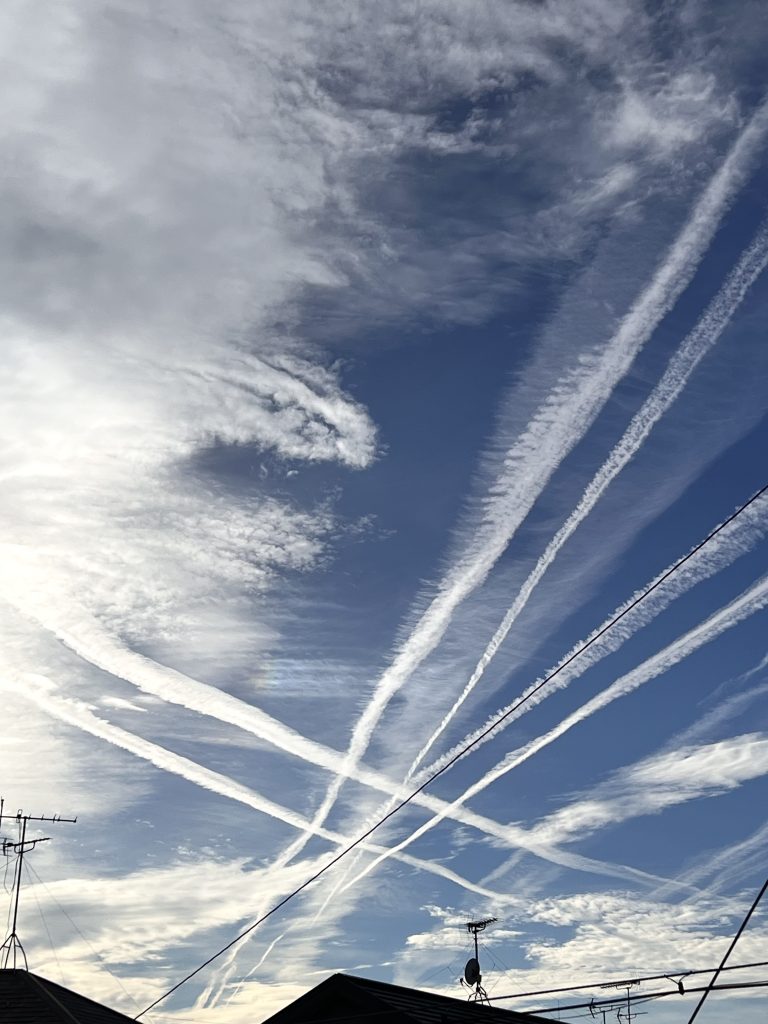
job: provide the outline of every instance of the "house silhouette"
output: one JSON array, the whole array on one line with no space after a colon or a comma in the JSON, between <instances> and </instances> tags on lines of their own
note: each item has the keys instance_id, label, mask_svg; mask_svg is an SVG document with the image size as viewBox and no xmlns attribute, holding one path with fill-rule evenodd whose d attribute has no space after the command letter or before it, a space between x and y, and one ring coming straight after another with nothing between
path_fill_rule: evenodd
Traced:
<instances>
[{"instance_id":1,"label":"house silhouette","mask_svg":"<svg viewBox=\"0 0 768 1024\"><path fill-rule=\"evenodd\" d=\"M125 1024L133 1019L25 969L9 968L0 970L0 1021L9 1024Z\"/></svg>"},{"instance_id":2,"label":"house silhouette","mask_svg":"<svg viewBox=\"0 0 768 1024\"><path fill-rule=\"evenodd\" d=\"M264 1024L353 1024L359 1021L363 1024L553 1024L552 1019L493 1007L484 1003L472 1002L364 978L337 973L331 976L268 1019Z\"/></svg>"}]
</instances>

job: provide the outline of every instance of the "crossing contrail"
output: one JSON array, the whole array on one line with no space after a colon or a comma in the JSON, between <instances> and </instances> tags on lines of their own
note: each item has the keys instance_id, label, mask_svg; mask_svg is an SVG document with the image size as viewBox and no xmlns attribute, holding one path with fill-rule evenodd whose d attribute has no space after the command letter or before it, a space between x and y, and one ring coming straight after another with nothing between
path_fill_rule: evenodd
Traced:
<instances>
[{"instance_id":1,"label":"crossing contrail","mask_svg":"<svg viewBox=\"0 0 768 1024\"><path fill-rule=\"evenodd\" d=\"M556 726L522 747L507 754L499 763L448 805L452 818L467 801L563 735L575 726L619 698L627 695L662 673L743 620L768 605L768 576L765 576L724 607L693 629L619 679L565 718ZM401 852L445 818L449 812L439 812L386 853L378 856L343 887L342 891L359 881L395 851Z\"/></svg>"},{"instance_id":2,"label":"crossing contrail","mask_svg":"<svg viewBox=\"0 0 768 1024\"><path fill-rule=\"evenodd\" d=\"M603 346L595 346L547 397L505 457L503 469L491 487L483 521L476 540L443 579L437 593L377 683L373 694L354 727L343 769L331 783L313 821L316 825L326 820L346 778L354 777L355 770L366 750L380 718L388 704L418 666L439 644L457 607L482 584L560 463L587 431L619 381L629 369L634 358L690 282L738 188L742 185L768 129L768 102L764 100L697 201L685 225L650 282L622 320L612 338ZM291 856L295 855L309 838L308 834L292 843Z\"/></svg>"},{"instance_id":3,"label":"crossing contrail","mask_svg":"<svg viewBox=\"0 0 768 1024\"><path fill-rule=\"evenodd\" d=\"M44 677L30 673L14 678L13 673L4 673L0 688L14 693L28 700L52 717L145 760L161 770L178 776L202 788L242 804L302 831L311 827L311 822L303 816L267 798L235 780L155 743L144 739L95 715L86 704L72 698L55 695L53 684ZM413 867L428 871L479 895L504 901L507 897L477 885L438 863L406 856L403 861ZM321 826L315 834L337 845L347 845L347 837ZM365 844L371 851L384 852L385 848L375 844Z\"/></svg>"},{"instance_id":4,"label":"crossing contrail","mask_svg":"<svg viewBox=\"0 0 768 1024\"><path fill-rule=\"evenodd\" d=\"M645 441L655 425L673 404L685 387L692 373L721 336L749 289L768 264L768 225L764 224L694 328L673 355L665 372L645 402L635 415L626 431L588 485L577 505L552 539L529 575L480 658L464 689L417 755L410 767L406 778L411 778L437 740L442 734L481 678L538 584L566 542L593 509L609 485L630 461Z\"/></svg>"},{"instance_id":5,"label":"crossing contrail","mask_svg":"<svg viewBox=\"0 0 768 1024\"><path fill-rule=\"evenodd\" d=\"M509 705L496 711L480 726L420 773L419 778L426 778L458 755L470 744L480 745L498 736L500 732L555 691L566 687L605 657L620 648L632 635L658 615L674 600L702 581L714 575L751 550L768 528L768 497L762 497L721 530L704 548L697 552L658 589L640 604L628 611L637 598L667 574L673 566L668 566L644 587L637 591L584 640L580 640L558 664L565 666L549 684L538 690L541 680L537 680ZM606 632L571 664L567 664L573 654L602 632L612 620L624 613L622 620ZM380 806L370 817L369 824L383 815L394 804L391 800ZM485 739L484 734L492 724L504 715L504 722ZM329 901L344 886L343 876L329 892ZM533 694L522 706L518 707L528 694Z\"/></svg>"},{"instance_id":6,"label":"crossing contrail","mask_svg":"<svg viewBox=\"0 0 768 1024\"><path fill-rule=\"evenodd\" d=\"M420 774L430 775L476 739L481 746L486 741L480 737L494 721L503 716L504 720L495 735L532 708L556 690L565 688L605 657L619 649L631 636L657 616L675 600L697 584L711 577L750 551L768 529L768 497L762 497L721 530L705 547L698 551L658 589L640 604L631 608L637 597L661 580L673 566L668 566L646 585L637 591L610 614L603 623L572 648L558 664L566 666L549 683L526 700L527 695L537 688L542 680L536 681L511 703L495 712L480 726L464 737ZM598 639L571 664L566 664L575 652L599 635ZM619 624L599 636L612 620L626 611ZM524 698L526 703L517 708Z\"/></svg>"}]
</instances>

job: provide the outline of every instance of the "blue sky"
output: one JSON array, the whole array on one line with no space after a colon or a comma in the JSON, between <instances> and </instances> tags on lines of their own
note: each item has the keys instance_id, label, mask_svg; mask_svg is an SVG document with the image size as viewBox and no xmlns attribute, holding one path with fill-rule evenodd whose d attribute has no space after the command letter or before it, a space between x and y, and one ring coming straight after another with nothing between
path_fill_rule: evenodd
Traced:
<instances>
[{"instance_id":1,"label":"blue sky","mask_svg":"<svg viewBox=\"0 0 768 1024\"><path fill-rule=\"evenodd\" d=\"M521 2L227 3L18 4L3 17L4 231L0 591L3 795L13 808L80 815L30 860L21 931L34 970L134 1014L281 898L459 749L765 483L768 117L765 14L760 3ZM460 922L480 914L498 917L482 956L491 994L715 964L765 875L768 750L768 501L761 499L374 838L146 1019L231 1024L263 1018L336 969L462 996L457 980L470 947ZM758 915L738 947L736 961L762 960L767 928ZM684 1019L691 1006L667 1001L650 1012L662 1024ZM739 1019L758 1020L761 998L739 997ZM732 1020L735 1001L711 1000L709 1019Z\"/></svg>"}]
</instances>

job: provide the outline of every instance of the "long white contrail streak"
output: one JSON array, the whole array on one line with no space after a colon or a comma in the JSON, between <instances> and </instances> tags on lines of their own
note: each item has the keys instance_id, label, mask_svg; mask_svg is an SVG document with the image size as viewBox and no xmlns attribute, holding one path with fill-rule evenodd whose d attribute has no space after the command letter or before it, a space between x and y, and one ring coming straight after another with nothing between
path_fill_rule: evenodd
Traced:
<instances>
[{"instance_id":1,"label":"long white contrail streak","mask_svg":"<svg viewBox=\"0 0 768 1024\"><path fill-rule=\"evenodd\" d=\"M441 641L456 608L487 576L562 460L584 435L646 341L691 280L737 190L741 186L768 129L768 100L761 104L696 203L687 222L648 285L631 308L608 343L584 356L579 366L552 391L508 453L501 473L491 489L489 503L477 541L443 580L436 595L380 679L370 700L354 727L343 770L331 784L313 820L315 824L325 821L346 778L353 776L386 706L413 672ZM294 853L300 848L300 839L294 844Z\"/></svg>"},{"instance_id":2,"label":"long white contrail streak","mask_svg":"<svg viewBox=\"0 0 768 1024\"><path fill-rule=\"evenodd\" d=\"M76 621L65 621L58 609L41 608L21 595L5 594L5 600L24 616L52 634L79 657L99 669L169 703L234 726L252 734L283 751L334 773L340 770L343 757L341 753L301 734L260 709L217 688L155 661L130 649L107 633L96 620L79 613Z\"/></svg>"},{"instance_id":3,"label":"long white contrail streak","mask_svg":"<svg viewBox=\"0 0 768 1024\"><path fill-rule=\"evenodd\" d=\"M145 760L161 770L178 776L204 789L242 804L302 831L311 827L309 819L267 798L227 776L209 769L185 757L112 724L96 716L86 704L71 698L56 696L50 682L43 677L29 673L14 679L13 674L4 672L0 687L25 698L52 717ZM402 859L410 866L428 871L452 882L476 894L492 899L507 900L504 895L476 885L440 864L409 857ZM321 826L315 834L337 845L347 845L348 838ZM383 853L386 848L373 844L366 844L368 849Z\"/></svg>"},{"instance_id":4,"label":"long white contrail streak","mask_svg":"<svg viewBox=\"0 0 768 1024\"><path fill-rule=\"evenodd\" d=\"M537 680L509 705L496 711L484 723L423 771L419 777L424 778L438 770L472 743L473 749L496 737L512 723L558 689L565 688L605 657L620 648L628 638L658 615L673 601L700 582L714 575L750 551L758 539L764 536L768 527L768 497L762 497L725 527L702 549L696 553L650 597L626 613L619 623L606 632L571 664L567 664L549 684L537 690L542 680ZM578 642L558 664L563 665L581 648L605 629L616 616L626 612L638 597L668 573L673 566L668 566L649 583L612 612L605 621L584 640ZM382 816L393 804L392 800L379 807L368 824ZM483 735L493 723L504 716L503 721L486 739ZM344 887L343 877L330 892L329 899ZM536 691L523 705L519 705L532 691Z\"/></svg>"},{"instance_id":5,"label":"long white contrail streak","mask_svg":"<svg viewBox=\"0 0 768 1024\"><path fill-rule=\"evenodd\" d=\"M529 575L480 658L464 689L413 761L406 778L411 778L429 751L451 721L479 681L535 589L565 543L590 513L609 485L630 461L645 441L656 424L678 398L696 367L721 336L749 289L768 264L768 225L764 224L729 275L724 284L694 328L674 354L666 370L648 398L633 418L626 431L588 485L577 505L552 539Z\"/></svg>"},{"instance_id":6,"label":"long white contrail streak","mask_svg":"<svg viewBox=\"0 0 768 1024\"><path fill-rule=\"evenodd\" d=\"M565 688L605 657L620 648L627 639L657 616L673 601L702 581L714 575L750 551L754 545L768 531L768 497L762 497L724 528L704 548L697 552L658 589L639 605L627 611L640 595L654 585L671 570L669 566L612 612L585 640L581 640L559 661L560 666L568 662L572 655L595 637L600 637L574 663L568 664L545 686L540 689L517 710L517 707L557 666L530 686L510 704L493 713L485 722L421 772L425 776L436 771L476 739L478 746L486 742L482 735L494 721L504 716L504 720L489 740L498 736L501 731L556 690ZM605 634L598 636L612 620L626 611L624 617Z\"/></svg>"},{"instance_id":7,"label":"long white contrail streak","mask_svg":"<svg viewBox=\"0 0 768 1024\"><path fill-rule=\"evenodd\" d=\"M768 576L764 576L733 601L636 668L619 679L565 718L555 727L516 750L510 752L493 768L467 789L449 805L451 816L467 801L563 735L577 724L666 671L701 647L715 639L727 630L768 605ZM446 813L438 813L390 850L400 852L435 826L446 817ZM389 856L392 852L380 855L368 864L344 889L355 884Z\"/></svg>"},{"instance_id":8,"label":"long white contrail streak","mask_svg":"<svg viewBox=\"0 0 768 1024\"><path fill-rule=\"evenodd\" d=\"M153 688L157 683L154 672L162 679L165 672L171 673L177 688L190 690L186 697L174 689L172 702L196 709L205 700L213 702L209 714L247 729L251 720L247 713L256 709L212 687L202 683L129 652L124 653L147 663L147 670L153 670L149 677L139 680L134 676L133 681L139 688L153 692ZM548 850L538 844L529 844L525 830L519 830L515 843L552 862L592 873L613 875L626 878L627 869L563 851ZM150 755L145 758L162 767L155 759L163 749L99 719L81 705L81 722L89 721L85 731L93 732L97 728L103 728L102 738L119 740L118 746L132 743L133 747L123 746L140 756ZM312 741L281 726L289 734L294 745L299 741L306 747L306 760L319 766L338 770L343 756L339 752ZM355 778L359 782L389 796L403 799L410 794L405 787L394 782L381 773L364 766L358 766ZM291 812L287 812L291 817L282 816L284 808L249 790L250 798L260 801L258 809L304 831L304 824L314 834L323 835L322 828ZM502 838L512 835L508 826L501 833L499 823L461 808L457 816L458 821ZM445 802L431 795L423 793L413 799L413 803L435 813L443 811L447 806ZM128 674L121 675L118 664L114 664L111 656L105 656L105 660L96 660L99 651L91 649L90 653L94 656L92 663L105 666L113 664L112 673L128 679ZM16 691L27 697L24 686L17 681L13 683L7 680L15 678L11 671L5 680L0 680L0 687L13 685ZM334 843L346 845L350 837L329 832L325 837ZM70 710L61 704L61 713L69 716L65 720L77 724L71 717L71 707L75 702L70 701ZM217 699L224 698L227 717L223 717L223 713ZM177 767L186 763L186 759L173 755ZM261 722L262 713L258 711L252 732ZM55 634L66 642L68 637L66 632L59 630ZM240 711L243 721L231 718L233 711ZM45 694L38 686L36 692L40 700L44 700ZM52 709L54 698L48 693L47 706ZM78 654L84 651L82 647L74 648ZM205 776L209 780L217 775L213 773ZM267 716L263 716L270 724L275 722ZM111 654L115 653L104 640ZM194 766L194 762L188 762L189 766ZM208 769L200 769L206 774Z\"/></svg>"},{"instance_id":9,"label":"long white contrail streak","mask_svg":"<svg viewBox=\"0 0 768 1024\"><path fill-rule=\"evenodd\" d=\"M153 693L169 701L238 726L277 744L276 738L282 739L281 747L315 765L337 772L342 768L342 754L302 736L255 708L221 691L129 651L102 634L88 634L81 628L76 636L50 622L40 622L80 656L112 674L131 682L143 691ZM605 863L565 851L551 850L530 843L525 830L518 830L516 838L512 842L551 862L592 873L623 877L638 877L631 869ZM406 787L365 766L358 765L354 776L357 781L389 796L403 799L410 794ZM250 798L261 801L258 809L298 828L303 833L323 836L322 826L289 812L290 818L282 815L283 808L248 790ZM109 736L120 741L117 745L136 742L133 752L159 765L154 759L162 749L97 718L85 709L92 718L109 730ZM502 839L510 839L514 830L463 808L457 814L458 821ZM436 797L422 792L412 802L434 813L446 811L448 804ZM347 845L348 837L329 832L324 837L335 843ZM173 754L177 767L187 760ZM92 720L87 731L93 731L97 726ZM109 740L106 730L101 737Z\"/></svg>"}]
</instances>

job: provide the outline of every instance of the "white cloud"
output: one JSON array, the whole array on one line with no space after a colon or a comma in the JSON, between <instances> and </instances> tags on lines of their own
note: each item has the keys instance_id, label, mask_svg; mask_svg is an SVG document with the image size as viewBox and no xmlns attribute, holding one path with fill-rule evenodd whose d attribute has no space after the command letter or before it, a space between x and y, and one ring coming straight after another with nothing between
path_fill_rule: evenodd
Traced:
<instances>
[{"instance_id":1,"label":"white cloud","mask_svg":"<svg viewBox=\"0 0 768 1024\"><path fill-rule=\"evenodd\" d=\"M515 999L495 1005L520 1011L565 1003L588 1001L591 995L607 999L612 993L600 989L601 982L652 973L684 971L718 964L750 898L742 896L724 908L722 901L701 898L690 904L671 904L629 891L614 890L609 892L585 891L530 901L521 918L512 920L522 929L488 929L482 940L493 948L495 936L504 934L497 945L505 963L503 972L491 949L480 957L486 986L493 987L492 996L594 982L594 989ZM400 955L397 972L398 983L423 987L432 967L431 987L446 995L459 996L455 980L448 986L445 970L435 977L434 967L452 956L449 947L441 958L430 936L441 937L447 943L453 911L449 908L439 915L434 929L415 936ZM739 941L739 962L761 961L767 931L757 922ZM751 996L732 993L723 1017L712 1003L712 1019L730 1020L736 1005L740 1012ZM463 967L461 952L457 950L454 965L456 978ZM739 972L741 980L760 978L760 972ZM552 937L544 939L535 936L542 925ZM644 986L644 991L658 991L659 981ZM471 953L465 941L463 950L467 957Z\"/></svg>"},{"instance_id":2,"label":"white cloud","mask_svg":"<svg viewBox=\"0 0 768 1024\"><path fill-rule=\"evenodd\" d=\"M254 599L283 577L321 565L337 532L331 503L300 504L241 474L236 489L209 472L200 457L225 448L238 457L268 452L294 474L302 462L361 470L377 455L376 429L330 356L335 328L345 335L414 310L467 323L480 319L520 283L517 269L529 259L576 252L593 223L618 210L638 173L664 192L669 161L692 147L708 165L708 143L732 123L732 111L705 71L694 81L675 71L661 86L621 58L647 30L630 5L595 2L518 6L481 0L462 5L396 3L385 16L377 4L249 3L155 5L117 1L99 9L45 1L33 8L17 4L3 13L0 107L8 173L0 267L4 369L0 393L0 428L11 440L0 460L0 594L26 618L26 639L3 648L11 676L43 670L41 649L61 640L80 660L90 689L111 673L157 697L253 730L330 771L339 771L338 753L199 680L223 686L276 639ZM204 865L104 880L89 913L102 955L138 962L137 940L150 963L242 912L243 867ZM514 158L523 177L547 183L532 217L513 196L488 229L456 210L454 246L422 229L419 194L384 195L391 174L427 153ZM23 801L100 781L92 807L121 808L146 786L147 771L114 781L105 766L127 760L107 748L92 760L85 746L35 717L32 737L51 762L34 765ZM220 1019L250 1018L247 1001L297 993L284 978L272 987L249 983ZM103 705L131 715L151 729L153 704L104 692ZM621 88L593 89L581 61L624 68ZM307 861L272 874L247 877L271 896L307 870ZM163 749L103 724L102 734L159 759ZM473 110L455 133L442 117L458 97L467 97ZM319 328L313 304L332 303L342 295L345 314ZM498 89L517 96L501 123L487 102ZM98 997L109 985L81 973L85 990ZM72 659L61 679L82 697ZM508 278L485 273L499 259L513 267ZM69 944L75 976L87 953ZM90 879L74 879L64 896L89 888ZM114 921L97 906L104 900L116 908ZM642 128L630 143L622 124ZM146 913L137 933L133 914Z\"/></svg>"},{"instance_id":3,"label":"white cloud","mask_svg":"<svg viewBox=\"0 0 768 1024\"><path fill-rule=\"evenodd\" d=\"M622 97L608 134L611 143L627 151L647 147L663 158L678 153L681 147L694 141L702 123L710 119L725 122L736 119L736 108L732 99L720 97L714 75L686 69L672 78L661 76L649 82L641 90L635 82L622 82Z\"/></svg>"},{"instance_id":4,"label":"white cloud","mask_svg":"<svg viewBox=\"0 0 768 1024\"><path fill-rule=\"evenodd\" d=\"M654 755L619 771L614 777L600 784L582 798L564 806L535 825L532 832L545 842L555 844L579 840L600 828L615 825L627 819L642 815L655 814L691 800L711 797L737 788L747 781L768 773L768 736L752 733L701 746L684 746L670 752Z\"/></svg>"},{"instance_id":5,"label":"white cloud","mask_svg":"<svg viewBox=\"0 0 768 1024\"><path fill-rule=\"evenodd\" d=\"M308 862L286 871L278 878L265 869L250 868L244 860L211 859L210 855L202 859L178 858L164 867L142 869L117 877L71 877L46 883L25 885L25 899L30 908L24 922L25 943L36 970L55 979L64 976L68 985L96 999L102 999L132 1016L162 991L166 974L157 968L173 960L174 951L184 947L185 955L202 948L215 929L242 918L244 891L267 890L275 901L301 881ZM40 919L30 910L38 902L55 943L56 959L52 957ZM127 996L100 965L106 965L130 991ZM80 931L74 932L70 919Z\"/></svg>"}]
</instances>

